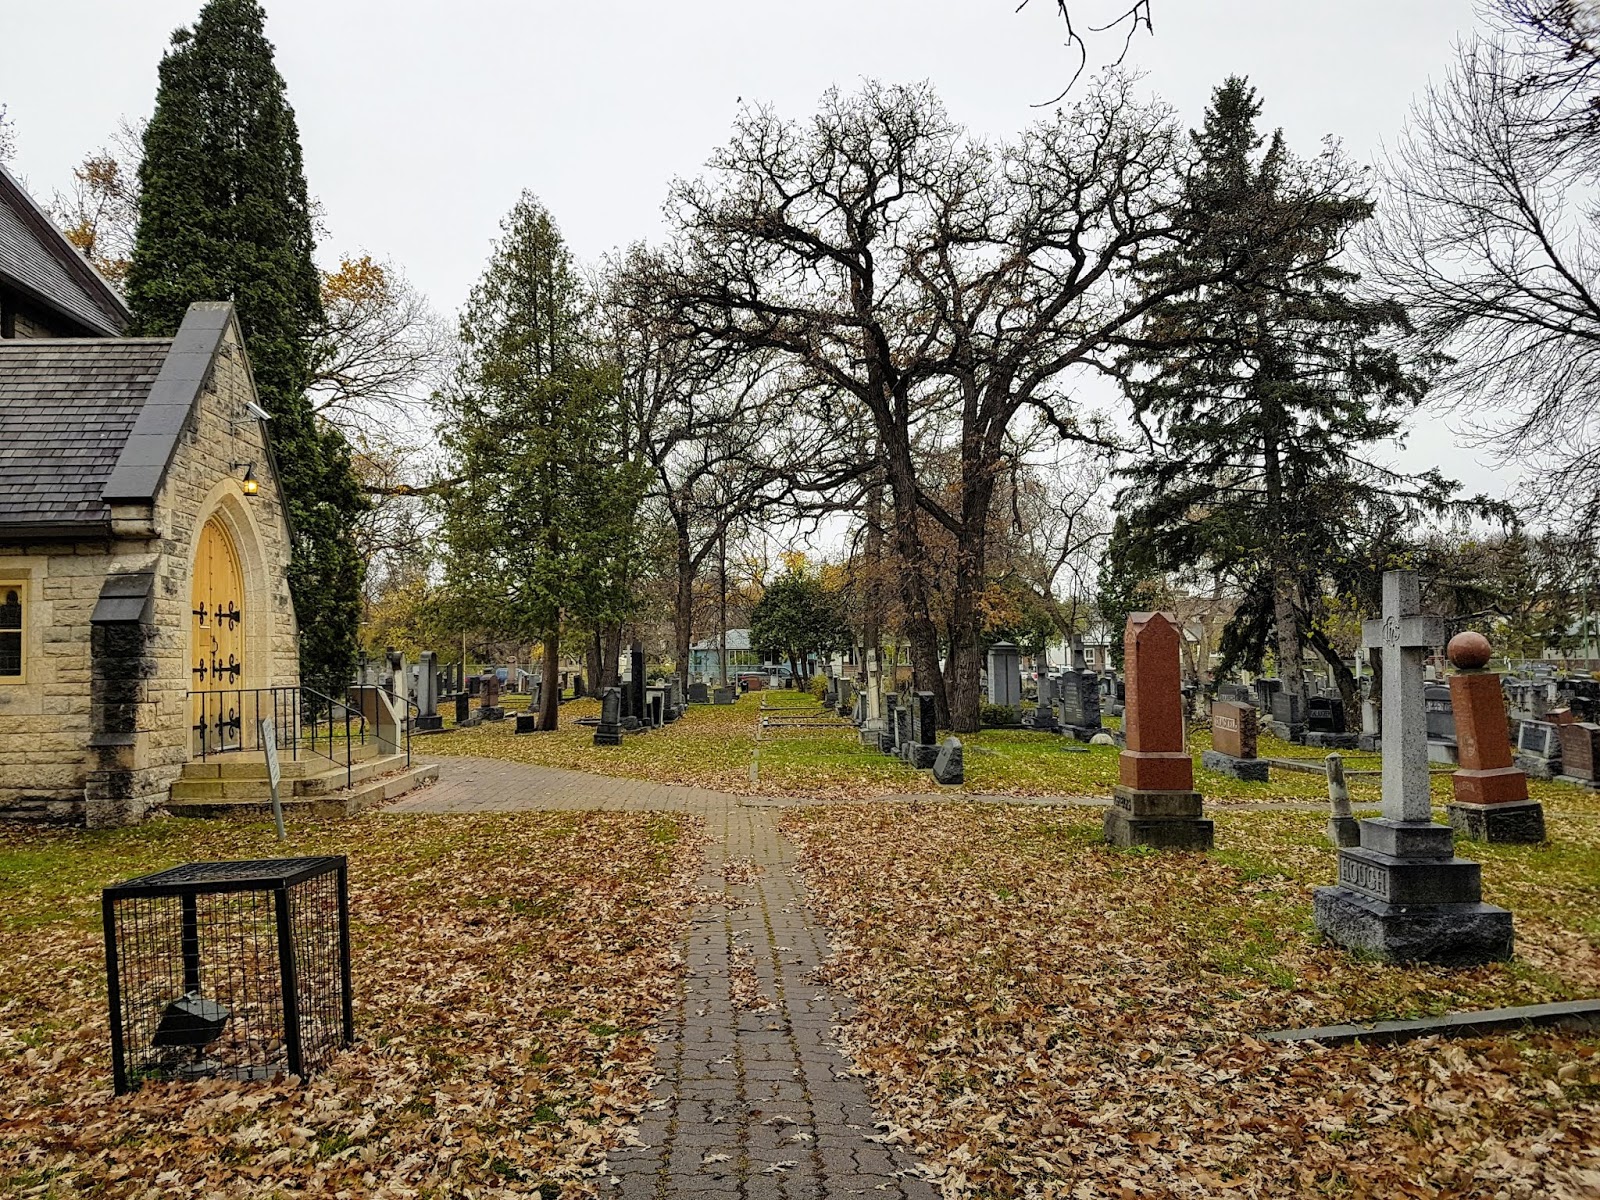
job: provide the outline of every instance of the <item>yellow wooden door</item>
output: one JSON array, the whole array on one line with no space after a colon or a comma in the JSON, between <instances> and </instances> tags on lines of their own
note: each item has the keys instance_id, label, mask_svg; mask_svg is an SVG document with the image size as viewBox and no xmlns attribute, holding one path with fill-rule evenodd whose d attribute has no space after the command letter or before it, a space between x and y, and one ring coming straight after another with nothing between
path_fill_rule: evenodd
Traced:
<instances>
[{"instance_id":1,"label":"yellow wooden door","mask_svg":"<svg viewBox=\"0 0 1600 1200\"><path fill-rule=\"evenodd\" d=\"M215 517L203 526L193 574L191 628L191 687L195 694L194 713L195 748L213 752L241 747L242 693L244 673L243 602L243 578L237 551L225 527Z\"/></svg>"}]
</instances>

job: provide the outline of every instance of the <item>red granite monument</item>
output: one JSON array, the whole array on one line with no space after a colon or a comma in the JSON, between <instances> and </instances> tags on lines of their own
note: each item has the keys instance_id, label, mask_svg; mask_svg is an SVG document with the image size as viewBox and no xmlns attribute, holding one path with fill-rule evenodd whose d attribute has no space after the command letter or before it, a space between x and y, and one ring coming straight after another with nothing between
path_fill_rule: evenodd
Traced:
<instances>
[{"instance_id":1,"label":"red granite monument","mask_svg":"<svg viewBox=\"0 0 1600 1200\"><path fill-rule=\"evenodd\" d=\"M1125 632L1125 668L1127 692L1124 726L1126 746L1119 759L1119 783L1114 790L1114 802L1104 819L1106 840L1120 846L1140 845L1184 849L1210 849L1213 843L1213 823L1203 818L1200 794L1193 787L1193 760L1185 744L1180 672L1179 631L1175 619L1163 613L1131 613Z\"/></svg>"},{"instance_id":2,"label":"red granite monument","mask_svg":"<svg viewBox=\"0 0 1600 1200\"><path fill-rule=\"evenodd\" d=\"M1490 644L1480 633L1466 632L1455 635L1447 647L1447 655L1457 670L1449 682L1459 756L1459 768L1452 777L1454 800L1447 808L1449 823L1464 837L1492 842L1537 843L1545 840L1543 806L1529 798L1525 772L1514 766L1500 676L1485 669L1492 652Z\"/></svg>"}]
</instances>

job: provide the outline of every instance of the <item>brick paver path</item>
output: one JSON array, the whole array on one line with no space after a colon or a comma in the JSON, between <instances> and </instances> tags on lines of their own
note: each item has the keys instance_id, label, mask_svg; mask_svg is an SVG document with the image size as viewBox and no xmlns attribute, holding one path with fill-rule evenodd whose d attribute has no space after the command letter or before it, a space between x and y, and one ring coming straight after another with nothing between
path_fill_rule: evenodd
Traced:
<instances>
[{"instance_id":1,"label":"brick paver path","mask_svg":"<svg viewBox=\"0 0 1600 1200\"><path fill-rule=\"evenodd\" d=\"M700 884L711 899L696 908L685 949L687 969L683 990L665 1015L659 1054L657 1099L639 1124L640 1145L611 1153L611 1191L622 1200L691 1196L820 1200L857 1195L932 1200L937 1195L905 1148L885 1142L864 1086L833 1042L833 1029L847 1016L847 1003L808 978L828 953L825 934L809 917L790 845L777 829L775 805L696 788L648 783L482 759L444 758L439 782L392 805L387 812L471 812L546 809L671 810L702 816L712 839Z\"/></svg>"}]
</instances>

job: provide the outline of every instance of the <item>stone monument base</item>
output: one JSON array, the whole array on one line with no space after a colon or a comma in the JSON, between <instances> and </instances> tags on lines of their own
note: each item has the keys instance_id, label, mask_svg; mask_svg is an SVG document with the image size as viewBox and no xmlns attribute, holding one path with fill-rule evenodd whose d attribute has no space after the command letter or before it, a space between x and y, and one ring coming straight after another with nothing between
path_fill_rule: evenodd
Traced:
<instances>
[{"instance_id":1,"label":"stone monument base","mask_svg":"<svg viewBox=\"0 0 1600 1200\"><path fill-rule=\"evenodd\" d=\"M619 746L623 744L623 734L620 728L601 726L596 729L593 738L593 744L597 746Z\"/></svg>"},{"instance_id":2,"label":"stone monument base","mask_svg":"<svg viewBox=\"0 0 1600 1200\"><path fill-rule=\"evenodd\" d=\"M905 751L902 757L907 764L916 769L931 769L938 755L939 747L935 745L927 745L920 743L908 743L905 747Z\"/></svg>"},{"instance_id":3,"label":"stone monument base","mask_svg":"<svg viewBox=\"0 0 1600 1200\"><path fill-rule=\"evenodd\" d=\"M1269 765L1265 760L1240 758L1213 750L1202 751L1201 761L1204 768L1244 781L1265 783L1269 781Z\"/></svg>"},{"instance_id":4,"label":"stone monument base","mask_svg":"<svg viewBox=\"0 0 1600 1200\"><path fill-rule=\"evenodd\" d=\"M1103 726L1099 725L1090 726L1086 725L1079 726L1063 725L1062 732L1085 744L1089 744L1096 735L1104 732Z\"/></svg>"},{"instance_id":5,"label":"stone monument base","mask_svg":"<svg viewBox=\"0 0 1600 1200\"><path fill-rule=\"evenodd\" d=\"M1301 744L1305 736L1307 727L1303 724L1290 724L1274 720L1269 720L1263 723L1265 729L1281 740L1294 744Z\"/></svg>"},{"instance_id":6,"label":"stone monument base","mask_svg":"<svg viewBox=\"0 0 1600 1200\"><path fill-rule=\"evenodd\" d=\"M1328 750L1353 750L1357 748L1358 735L1351 733L1338 733L1319 731L1308 731L1303 737L1303 744L1309 747L1320 748Z\"/></svg>"},{"instance_id":7,"label":"stone monument base","mask_svg":"<svg viewBox=\"0 0 1600 1200\"><path fill-rule=\"evenodd\" d=\"M1509 911L1481 903L1481 864L1454 856L1454 830L1435 822L1376 818L1360 821L1360 846L1339 851L1337 887L1316 889L1313 910L1317 929L1330 941L1390 962L1424 961L1451 966L1470 965L1510 958L1513 944L1512 917Z\"/></svg>"},{"instance_id":8,"label":"stone monument base","mask_svg":"<svg viewBox=\"0 0 1600 1200\"><path fill-rule=\"evenodd\" d=\"M443 716L435 714L430 716L419 716L414 719L414 732L424 733L429 732L437 732L443 729Z\"/></svg>"},{"instance_id":9,"label":"stone monument base","mask_svg":"<svg viewBox=\"0 0 1600 1200\"><path fill-rule=\"evenodd\" d=\"M537 732L539 728L539 714L530 712L515 714L515 734L523 734Z\"/></svg>"},{"instance_id":10,"label":"stone monument base","mask_svg":"<svg viewBox=\"0 0 1600 1200\"><path fill-rule=\"evenodd\" d=\"M1541 802L1530 800L1487 804L1452 802L1447 807L1448 820L1459 836L1492 843L1537 844L1546 840L1544 815Z\"/></svg>"},{"instance_id":11,"label":"stone monument base","mask_svg":"<svg viewBox=\"0 0 1600 1200\"><path fill-rule=\"evenodd\" d=\"M1360 846L1360 822L1352 816L1331 816L1328 821L1325 830L1328 841L1340 849Z\"/></svg>"},{"instance_id":12,"label":"stone monument base","mask_svg":"<svg viewBox=\"0 0 1600 1200\"><path fill-rule=\"evenodd\" d=\"M1381 735L1376 733L1364 733L1357 736L1357 748L1364 752L1379 752L1381 748Z\"/></svg>"},{"instance_id":13,"label":"stone monument base","mask_svg":"<svg viewBox=\"0 0 1600 1200\"><path fill-rule=\"evenodd\" d=\"M1342 887L1321 887L1314 890L1314 922L1323 936L1342 946L1394 963L1423 961L1452 967L1507 960L1512 956L1514 938L1511 912L1482 902L1397 906Z\"/></svg>"},{"instance_id":14,"label":"stone monument base","mask_svg":"<svg viewBox=\"0 0 1600 1200\"><path fill-rule=\"evenodd\" d=\"M1106 842L1123 847L1144 845L1165 849L1210 850L1215 842L1213 821L1202 817L1202 799L1198 791L1144 791L1118 785L1113 788L1114 800L1104 819L1104 834Z\"/></svg>"},{"instance_id":15,"label":"stone monument base","mask_svg":"<svg viewBox=\"0 0 1600 1200\"><path fill-rule=\"evenodd\" d=\"M1531 755L1518 754L1514 759L1514 765L1525 773L1528 778L1547 781L1555 778L1559 772L1560 760L1552 760Z\"/></svg>"}]
</instances>

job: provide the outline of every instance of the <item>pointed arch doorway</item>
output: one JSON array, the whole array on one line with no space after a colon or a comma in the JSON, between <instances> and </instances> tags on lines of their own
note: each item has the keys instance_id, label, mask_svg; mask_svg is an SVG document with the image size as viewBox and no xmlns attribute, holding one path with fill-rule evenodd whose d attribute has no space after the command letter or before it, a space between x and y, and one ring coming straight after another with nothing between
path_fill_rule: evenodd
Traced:
<instances>
[{"instance_id":1,"label":"pointed arch doorway","mask_svg":"<svg viewBox=\"0 0 1600 1200\"><path fill-rule=\"evenodd\" d=\"M214 515L202 527L192 576L190 666L193 693L192 716L193 752L210 754L242 747L242 690L245 671L244 578L238 550L226 525Z\"/></svg>"}]
</instances>

